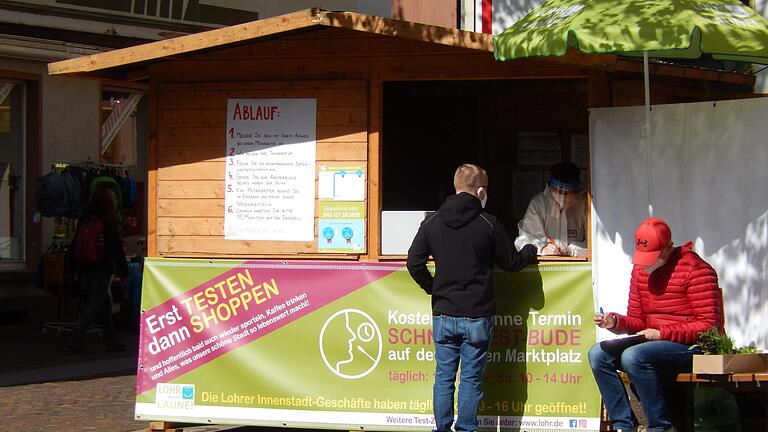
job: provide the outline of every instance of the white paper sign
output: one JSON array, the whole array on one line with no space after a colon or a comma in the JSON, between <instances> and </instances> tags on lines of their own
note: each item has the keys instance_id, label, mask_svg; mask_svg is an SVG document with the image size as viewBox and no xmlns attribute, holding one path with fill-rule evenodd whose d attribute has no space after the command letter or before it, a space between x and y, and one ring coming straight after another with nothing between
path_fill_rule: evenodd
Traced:
<instances>
[{"instance_id":1,"label":"white paper sign","mask_svg":"<svg viewBox=\"0 0 768 432\"><path fill-rule=\"evenodd\" d=\"M364 201L365 197L366 173L365 166L361 164L327 164L319 166L318 177L318 192L320 200L347 201Z\"/></svg>"},{"instance_id":2,"label":"white paper sign","mask_svg":"<svg viewBox=\"0 0 768 432\"><path fill-rule=\"evenodd\" d=\"M578 167L583 170L587 169L589 165L589 142L588 135L584 134L571 135L571 161ZM582 178L586 178L583 175Z\"/></svg>"},{"instance_id":3,"label":"white paper sign","mask_svg":"<svg viewBox=\"0 0 768 432\"><path fill-rule=\"evenodd\" d=\"M522 218L525 214L532 197L541 192L544 188L544 176L542 171L518 171L513 174L513 213L517 218Z\"/></svg>"},{"instance_id":4,"label":"white paper sign","mask_svg":"<svg viewBox=\"0 0 768 432\"><path fill-rule=\"evenodd\" d=\"M248 240L314 241L316 134L316 99L311 99L228 99L224 229L225 239Z\"/></svg>"},{"instance_id":5,"label":"white paper sign","mask_svg":"<svg viewBox=\"0 0 768 432\"><path fill-rule=\"evenodd\" d=\"M545 166L549 166L562 161L562 150L559 134L546 132L541 133L529 132L531 133L522 132L518 134L517 151L517 165Z\"/></svg>"}]
</instances>

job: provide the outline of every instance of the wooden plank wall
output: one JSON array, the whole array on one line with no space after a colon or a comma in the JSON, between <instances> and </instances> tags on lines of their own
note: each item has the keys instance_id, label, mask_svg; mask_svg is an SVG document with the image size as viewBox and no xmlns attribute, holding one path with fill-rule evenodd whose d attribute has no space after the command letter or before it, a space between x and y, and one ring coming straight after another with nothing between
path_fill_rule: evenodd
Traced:
<instances>
[{"instance_id":1,"label":"wooden plank wall","mask_svg":"<svg viewBox=\"0 0 768 432\"><path fill-rule=\"evenodd\" d=\"M158 100L153 106L150 154L156 153L157 180L147 186L158 195L149 201L148 242L150 256L195 257L265 257L345 259L377 259L379 255L380 160L382 81L388 79L461 79L494 76L507 77L510 71L499 70L492 54L406 40L401 40L340 29L319 29L311 32L292 34L233 47L224 47L195 56L178 58L152 66L148 72L153 78L152 92ZM226 98L316 97L318 101L318 160L365 162L368 169L367 228L367 250L365 254L317 254L315 242L255 242L223 240L223 205ZM559 75L563 69L549 67L547 73ZM520 75L531 76L527 68Z\"/></svg>"},{"instance_id":2,"label":"wooden plank wall","mask_svg":"<svg viewBox=\"0 0 768 432\"><path fill-rule=\"evenodd\" d=\"M268 257L338 259L379 259L381 200L380 196L382 83L389 80L432 80L497 79L583 76L583 72L556 65L522 61L514 65L496 63L491 53L385 37L340 29L320 29L232 47L224 47L191 57L180 57L152 66L148 72L153 78L152 92L158 101L153 104L153 123L150 155L156 154L156 172L150 159L150 189L158 195L149 200L148 243L150 256L188 257ZM317 254L315 242L281 242L227 241L223 240L225 134L227 98L269 98L273 97L316 97L318 101L318 162L335 160L367 163L368 173L366 232L368 250L363 254Z\"/></svg>"},{"instance_id":3,"label":"wooden plank wall","mask_svg":"<svg viewBox=\"0 0 768 432\"><path fill-rule=\"evenodd\" d=\"M179 83L159 84L158 90L157 149L156 254L160 256L246 256L251 257L300 254L310 257L329 257L329 254L318 255L315 242L252 241L224 240L223 231L227 100L231 98L315 98L317 102L317 165L333 161L367 163L368 153L367 100L368 84L364 81L303 81L216 83ZM335 254L333 259L358 257ZM317 235L317 205L316 201L315 222L315 235Z\"/></svg>"},{"instance_id":4,"label":"wooden plank wall","mask_svg":"<svg viewBox=\"0 0 768 432\"><path fill-rule=\"evenodd\" d=\"M144 73L152 77L149 164L148 248L150 256L244 257L358 259L379 259L382 176L381 160L385 129L382 118L383 84L392 81L508 80L578 79L590 82L590 107L643 103L635 97L642 94L642 85L628 80L641 80L639 73L613 72L591 73L588 68L581 68L555 61L531 60L495 62L492 53L364 33L338 28L318 28L310 31L287 33L278 37L258 39L246 44L222 47L188 56L177 56L149 67ZM315 242L283 242L227 241L223 240L226 102L228 98L294 98L313 97L318 100L318 161L365 162L368 169L367 250L363 255L317 254ZM680 78L680 84L686 91L680 102L692 95L700 97L700 90L688 82L702 83L702 79ZM670 88L663 79L655 79L652 88L655 104L659 90ZM718 86L713 86L712 96L723 92ZM393 131L398 126L389 124L385 130Z\"/></svg>"}]
</instances>

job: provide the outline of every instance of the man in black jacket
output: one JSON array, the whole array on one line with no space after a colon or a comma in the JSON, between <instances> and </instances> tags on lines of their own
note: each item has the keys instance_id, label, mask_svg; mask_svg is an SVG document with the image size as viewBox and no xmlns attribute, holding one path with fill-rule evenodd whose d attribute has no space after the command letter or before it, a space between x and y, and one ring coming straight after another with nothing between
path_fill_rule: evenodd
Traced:
<instances>
[{"instance_id":1,"label":"man in black jacket","mask_svg":"<svg viewBox=\"0 0 768 432\"><path fill-rule=\"evenodd\" d=\"M458 167L454 176L454 185L457 193L447 199L436 213L422 223L408 252L407 267L412 277L432 298L433 322L436 368L433 396L436 432L451 431L454 415L454 395L456 374L461 362L461 376L458 395L458 417L454 427L456 431L477 431L477 408L483 397L483 375L492 332L495 304L492 282L494 261L505 271L518 271L536 260L537 251L533 245L527 245L518 252L512 244L505 230L495 217L483 211L487 196L488 177L484 169L477 165L465 164ZM431 275L426 266L430 254L435 260L435 277Z\"/></svg>"}]
</instances>

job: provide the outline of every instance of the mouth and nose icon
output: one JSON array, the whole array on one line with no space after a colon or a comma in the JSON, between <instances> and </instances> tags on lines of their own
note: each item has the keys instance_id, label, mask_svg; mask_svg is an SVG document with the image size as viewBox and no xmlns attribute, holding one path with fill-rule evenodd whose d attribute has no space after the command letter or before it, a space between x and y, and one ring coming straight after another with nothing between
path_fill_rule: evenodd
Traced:
<instances>
[{"instance_id":1,"label":"mouth and nose icon","mask_svg":"<svg viewBox=\"0 0 768 432\"><path fill-rule=\"evenodd\" d=\"M362 311L355 309L346 309L337 312L328 318L320 333L320 349L323 360L327 367L337 376L348 379L357 379L369 374L376 366L381 358L382 350L382 341L381 334L375 322L369 315Z\"/></svg>"}]
</instances>

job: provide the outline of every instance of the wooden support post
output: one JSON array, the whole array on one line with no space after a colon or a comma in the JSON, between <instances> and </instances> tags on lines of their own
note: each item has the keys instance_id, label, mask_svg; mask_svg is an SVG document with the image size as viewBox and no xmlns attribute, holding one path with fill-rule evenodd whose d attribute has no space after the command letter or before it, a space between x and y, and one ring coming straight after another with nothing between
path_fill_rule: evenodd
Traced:
<instances>
[{"instance_id":1,"label":"wooden support post","mask_svg":"<svg viewBox=\"0 0 768 432\"><path fill-rule=\"evenodd\" d=\"M154 432L158 431L167 432L183 432L184 427L192 426L191 424L170 422L156 421L150 423L149 428L149 432Z\"/></svg>"},{"instance_id":2,"label":"wooden support post","mask_svg":"<svg viewBox=\"0 0 768 432\"><path fill-rule=\"evenodd\" d=\"M147 256L152 257L157 257L157 176L158 172L157 153L159 135L158 134L159 96L158 93L158 81L156 76L150 80L150 93L148 106L149 112L149 133L147 159L147 180L146 184L147 192L147 211L146 215L147 219Z\"/></svg>"},{"instance_id":3,"label":"wooden support post","mask_svg":"<svg viewBox=\"0 0 768 432\"><path fill-rule=\"evenodd\" d=\"M588 83L588 109L599 107L607 107L611 105L610 90L608 80L608 73L598 70L593 70L589 72ZM587 238L589 239L587 260L592 262L592 253L594 245L591 220L592 216L591 211L587 211ZM587 208L591 210L592 201L591 186L587 191ZM590 162L589 167L589 177L591 185L592 173L592 165ZM590 143L589 148L590 159L591 157L592 149ZM591 142L591 137L587 137Z\"/></svg>"},{"instance_id":4,"label":"wooden support post","mask_svg":"<svg viewBox=\"0 0 768 432\"><path fill-rule=\"evenodd\" d=\"M378 76L374 76L369 81L368 108L368 200L367 212L368 226L367 253L365 258L369 260L378 261L380 257L381 231L380 220L382 207L381 176L381 155L382 149L381 142L382 138L381 127L382 123L381 119L383 98L383 83Z\"/></svg>"}]
</instances>

